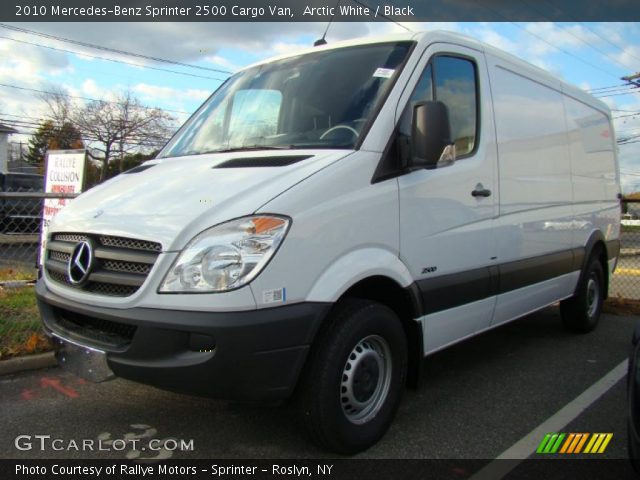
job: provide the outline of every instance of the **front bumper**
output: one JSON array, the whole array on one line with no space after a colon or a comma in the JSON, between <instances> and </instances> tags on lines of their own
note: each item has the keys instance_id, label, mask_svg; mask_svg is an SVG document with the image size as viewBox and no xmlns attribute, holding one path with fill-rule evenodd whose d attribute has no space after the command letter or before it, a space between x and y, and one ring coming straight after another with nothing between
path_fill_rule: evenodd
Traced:
<instances>
[{"instance_id":1,"label":"front bumper","mask_svg":"<svg viewBox=\"0 0 640 480\"><path fill-rule=\"evenodd\" d=\"M118 376L173 391L233 400L274 401L285 399L292 393L318 327L330 308L330 303L302 303L261 310L230 312L181 311L144 308L117 309L93 306L68 300L47 289L44 280L40 279L36 286L38 304L46 332L75 344L106 352L108 367Z\"/></svg>"}]
</instances>

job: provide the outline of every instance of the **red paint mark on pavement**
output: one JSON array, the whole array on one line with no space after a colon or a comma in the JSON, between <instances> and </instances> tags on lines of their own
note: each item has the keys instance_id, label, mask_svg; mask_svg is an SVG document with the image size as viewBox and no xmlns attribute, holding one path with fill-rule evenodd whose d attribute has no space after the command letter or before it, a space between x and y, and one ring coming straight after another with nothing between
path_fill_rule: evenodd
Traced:
<instances>
[{"instance_id":1,"label":"red paint mark on pavement","mask_svg":"<svg viewBox=\"0 0 640 480\"><path fill-rule=\"evenodd\" d=\"M77 391L70 387L62 385L59 378L41 377L40 382L41 388L45 389L50 387L70 398L77 398L79 395Z\"/></svg>"},{"instance_id":2,"label":"red paint mark on pavement","mask_svg":"<svg viewBox=\"0 0 640 480\"><path fill-rule=\"evenodd\" d=\"M24 400L30 400L36 397L37 395L37 393L30 389L24 389L21 393L21 398Z\"/></svg>"},{"instance_id":3,"label":"red paint mark on pavement","mask_svg":"<svg viewBox=\"0 0 640 480\"><path fill-rule=\"evenodd\" d=\"M452 468L452 473L456 474L454 475L464 476L468 475L468 471L465 468L456 466Z\"/></svg>"}]
</instances>

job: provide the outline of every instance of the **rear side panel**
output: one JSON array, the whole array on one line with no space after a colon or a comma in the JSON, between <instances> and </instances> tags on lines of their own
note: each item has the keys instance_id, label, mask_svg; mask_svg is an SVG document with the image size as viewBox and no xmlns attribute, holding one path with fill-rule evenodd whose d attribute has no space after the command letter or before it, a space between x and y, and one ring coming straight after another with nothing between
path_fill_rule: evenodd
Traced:
<instances>
[{"instance_id":1,"label":"rear side panel","mask_svg":"<svg viewBox=\"0 0 640 480\"><path fill-rule=\"evenodd\" d=\"M496 222L500 271L500 292L492 325L500 324L572 295L575 289L583 263L588 241L594 232L601 231L606 240L617 239L619 209L616 196L618 188L616 167L607 115L593 107L566 96L564 84L532 68L510 62L499 55L487 55L491 81L498 148L500 196L500 215Z\"/></svg>"},{"instance_id":2,"label":"rear side panel","mask_svg":"<svg viewBox=\"0 0 640 480\"><path fill-rule=\"evenodd\" d=\"M616 197L620 191L618 176L613 130L608 114L570 96L565 95L564 100L567 122L570 152L575 215L574 242L578 245L586 245L591 233L596 230L602 232L607 242L619 239L620 231L620 207ZM610 249L609 256L617 256L617 251Z\"/></svg>"},{"instance_id":3,"label":"rear side panel","mask_svg":"<svg viewBox=\"0 0 640 480\"><path fill-rule=\"evenodd\" d=\"M572 221L573 217L571 175L562 97L558 84L553 84L526 77L500 60L489 57L499 159L500 205L500 217L498 224L499 259L500 263L546 254L550 252L568 250L572 247Z\"/></svg>"}]
</instances>

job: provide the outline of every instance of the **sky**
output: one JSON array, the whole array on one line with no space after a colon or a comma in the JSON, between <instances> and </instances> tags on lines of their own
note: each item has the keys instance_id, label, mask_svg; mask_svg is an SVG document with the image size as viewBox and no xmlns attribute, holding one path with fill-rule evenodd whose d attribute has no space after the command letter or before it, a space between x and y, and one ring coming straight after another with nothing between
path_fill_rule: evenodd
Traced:
<instances>
[{"instance_id":1,"label":"sky","mask_svg":"<svg viewBox=\"0 0 640 480\"><path fill-rule=\"evenodd\" d=\"M255 61L309 47L325 30L327 23L22 23L0 24L0 123L11 125L24 135L12 135L11 142L26 142L47 109L39 92L63 89L77 104L92 99L113 100L117 94L128 90L145 105L165 109L181 123L233 72ZM627 142L619 145L621 179L624 192L640 191L640 88L632 89L620 78L640 72L640 23L401 23L336 23L330 25L326 38L328 42L393 33L439 29L459 32L504 50L538 66L602 99L612 110L617 137Z\"/></svg>"}]
</instances>

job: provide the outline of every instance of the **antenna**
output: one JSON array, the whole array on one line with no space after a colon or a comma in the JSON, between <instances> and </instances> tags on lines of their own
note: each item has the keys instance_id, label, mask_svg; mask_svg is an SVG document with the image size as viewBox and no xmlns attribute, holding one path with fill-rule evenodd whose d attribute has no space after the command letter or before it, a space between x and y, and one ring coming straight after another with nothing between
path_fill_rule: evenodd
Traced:
<instances>
[{"instance_id":1,"label":"antenna","mask_svg":"<svg viewBox=\"0 0 640 480\"><path fill-rule=\"evenodd\" d=\"M337 0L336 6L334 8L333 13L321 38L315 41L313 45L315 47L324 45L328 44L325 38L329 28L335 16L335 13L341 1L342 0Z\"/></svg>"}]
</instances>

